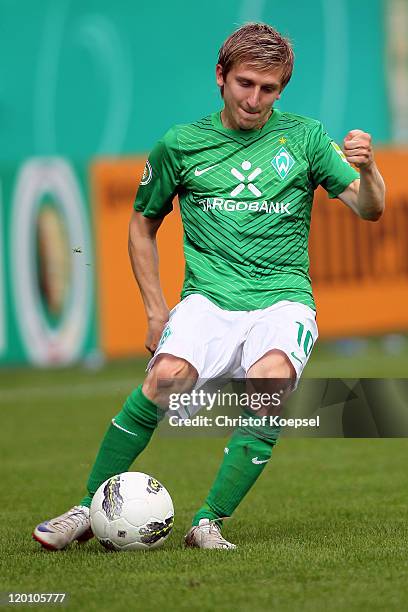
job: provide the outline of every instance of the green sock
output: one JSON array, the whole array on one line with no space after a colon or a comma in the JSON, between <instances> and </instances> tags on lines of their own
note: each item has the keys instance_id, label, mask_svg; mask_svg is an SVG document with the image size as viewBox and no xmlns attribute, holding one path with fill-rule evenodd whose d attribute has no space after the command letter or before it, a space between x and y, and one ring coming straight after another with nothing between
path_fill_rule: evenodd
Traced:
<instances>
[{"instance_id":1,"label":"green sock","mask_svg":"<svg viewBox=\"0 0 408 612\"><path fill-rule=\"evenodd\" d=\"M131 393L125 402L121 411L113 420L115 425L111 424L104 437L87 483L88 494L81 501L79 505L90 506L94 494L101 484L113 475L127 471L132 463L148 444L155 429L165 413L145 396L141 385Z\"/></svg>"},{"instance_id":2,"label":"green sock","mask_svg":"<svg viewBox=\"0 0 408 612\"><path fill-rule=\"evenodd\" d=\"M250 427L239 427L233 434L225 450L224 458L217 475L203 506L198 511L194 517L192 525L197 525L202 518L213 520L231 516L233 512L260 475L271 456L272 450L277 441L279 433L279 428L263 427L258 428Z\"/></svg>"}]
</instances>

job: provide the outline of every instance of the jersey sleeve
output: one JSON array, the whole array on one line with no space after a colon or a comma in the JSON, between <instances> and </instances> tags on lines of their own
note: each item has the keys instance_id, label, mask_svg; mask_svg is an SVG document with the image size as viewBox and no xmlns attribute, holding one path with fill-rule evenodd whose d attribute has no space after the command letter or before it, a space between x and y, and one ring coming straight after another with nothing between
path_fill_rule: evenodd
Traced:
<instances>
[{"instance_id":1,"label":"jersey sleeve","mask_svg":"<svg viewBox=\"0 0 408 612\"><path fill-rule=\"evenodd\" d=\"M170 213L173 208L172 202L178 190L181 165L176 130L175 126L167 132L162 139L158 141L149 155L139 187L136 196L134 204L134 209L139 212L142 212L144 216L152 218L161 218Z\"/></svg>"},{"instance_id":2,"label":"jersey sleeve","mask_svg":"<svg viewBox=\"0 0 408 612\"><path fill-rule=\"evenodd\" d=\"M348 163L342 150L329 136L324 130L321 123L317 123L310 134L309 141L309 157L311 169L311 176L314 189L320 184L327 191L330 198L335 198L346 189L348 185L356 179L359 179L359 173Z\"/></svg>"}]
</instances>

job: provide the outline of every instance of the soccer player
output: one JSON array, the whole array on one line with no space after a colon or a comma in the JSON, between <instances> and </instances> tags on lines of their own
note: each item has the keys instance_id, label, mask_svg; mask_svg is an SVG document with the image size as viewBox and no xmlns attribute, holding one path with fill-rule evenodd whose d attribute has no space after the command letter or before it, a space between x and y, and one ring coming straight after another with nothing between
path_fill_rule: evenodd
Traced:
<instances>
[{"instance_id":1,"label":"soccer player","mask_svg":"<svg viewBox=\"0 0 408 612\"><path fill-rule=\"evenodd\" d=\"M108 428L87 483L88 494L67 513L36 526L33 537L47 548L62 549L72 541L90 538L89 506L96 489L108 478L127 469L147 445L167 405L169 392L189 390L194 381L222 376L287 380L288 389L300 377L318 334L309 272L308 239L314 190L321 184L332 198L338 198L363 219L376 221L384 211L384 183L374 161L370 135L354 128L345 136L343 151L330 139L319 121L278 110L274 106L291 77L294 57L290 43L268 24L250 23L239 28L221 45L215 74L224 104L223 109L193 123L173 126L151 151L137 194L130 223L129 244L131 263L142 294L148 321L147 347L153 354L144 383L132 392ZM221 466L204 504L198 509L186 538L186 545L202 548L235 548L221 533L221 519L230 516L262 472L271 455L278 433L273 427L237 427L227 445ZM156 233L178 194L183 225L186 270L181 302L169 313L159 281ZM160 380L170 381L168 387L158 384Z\"/></svg>"}]
</instances>

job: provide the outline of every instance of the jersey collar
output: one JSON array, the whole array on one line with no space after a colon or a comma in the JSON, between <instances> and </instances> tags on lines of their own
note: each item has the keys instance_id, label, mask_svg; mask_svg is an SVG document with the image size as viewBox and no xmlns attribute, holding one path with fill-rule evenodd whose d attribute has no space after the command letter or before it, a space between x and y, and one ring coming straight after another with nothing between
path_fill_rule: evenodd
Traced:
<instances>
[{"instance_id":1,"label":"jersey collar","mask_svg":"<svg viewBox=\"0 0 408 612\"><path fill-rule=\"evenodd\" d=\"M259 136L265 133L270 131L277 123L282 112L275 108L274 108L272 113L267 122L260 129L244 130L237 130L226 128L223 126L221 118L221 111L218 111L212 114L211 117L212 124L219 130L226 133L246 139L250 139L255 136Z\"/></svg>"}]
</instances>

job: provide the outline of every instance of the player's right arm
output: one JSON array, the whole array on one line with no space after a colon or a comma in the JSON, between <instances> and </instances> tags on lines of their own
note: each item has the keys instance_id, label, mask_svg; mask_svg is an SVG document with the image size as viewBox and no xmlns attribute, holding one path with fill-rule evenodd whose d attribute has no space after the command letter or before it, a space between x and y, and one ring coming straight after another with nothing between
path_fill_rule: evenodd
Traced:
<instances>
[{"instance_id":1,"label":"player's right arm","mask_svg":"<svg viewBox=\"0 0 408 612\"><path fill-rule=\"evenodd\" d=\"M157 232L164 218L152 219L146 217L140 212L133 211L129 226L129 254L133 272L140 289L147 317L148 328L145 346L152 354L156 349L164 327L169 319L169 310L164 297L160 282L159 271L159 262L156 238Z\"/></svg>"},{"instance_id":2,"label":"player's right arm","mask_svg":"<svg viewBox=\"0 0 408 612\"><path fill-rule=\"evenodd\" d=\"M351 130L344 139L343 147L344 153L348 162L353 164L360 170L360 179L352 182L338 197L356 213L361 218L365 220L376 221L381 217L385 207L385 186L384 181L375 163L373 150L371 142L371 135L360 130Z\"/></svg>"},{"instance_id":3,"label":"player's right arm","mask_svg":"<svg viewBox=\"0 0 408 612\"><path fill-rule=\"evenodd\" d=\"M155 146L149 156L136 197L129 228L129 253L134 274L140 289L145 308L148 324L148 329L146 341L146 348L153 353L156 349L165 325L168 321L169 311L161 288L159 274L159 260L156 239L156 234L166 215L172 211L172 203L180 183L181 164L177 138L177 129L172 127Z\"/></svg>"}]
</instances>

